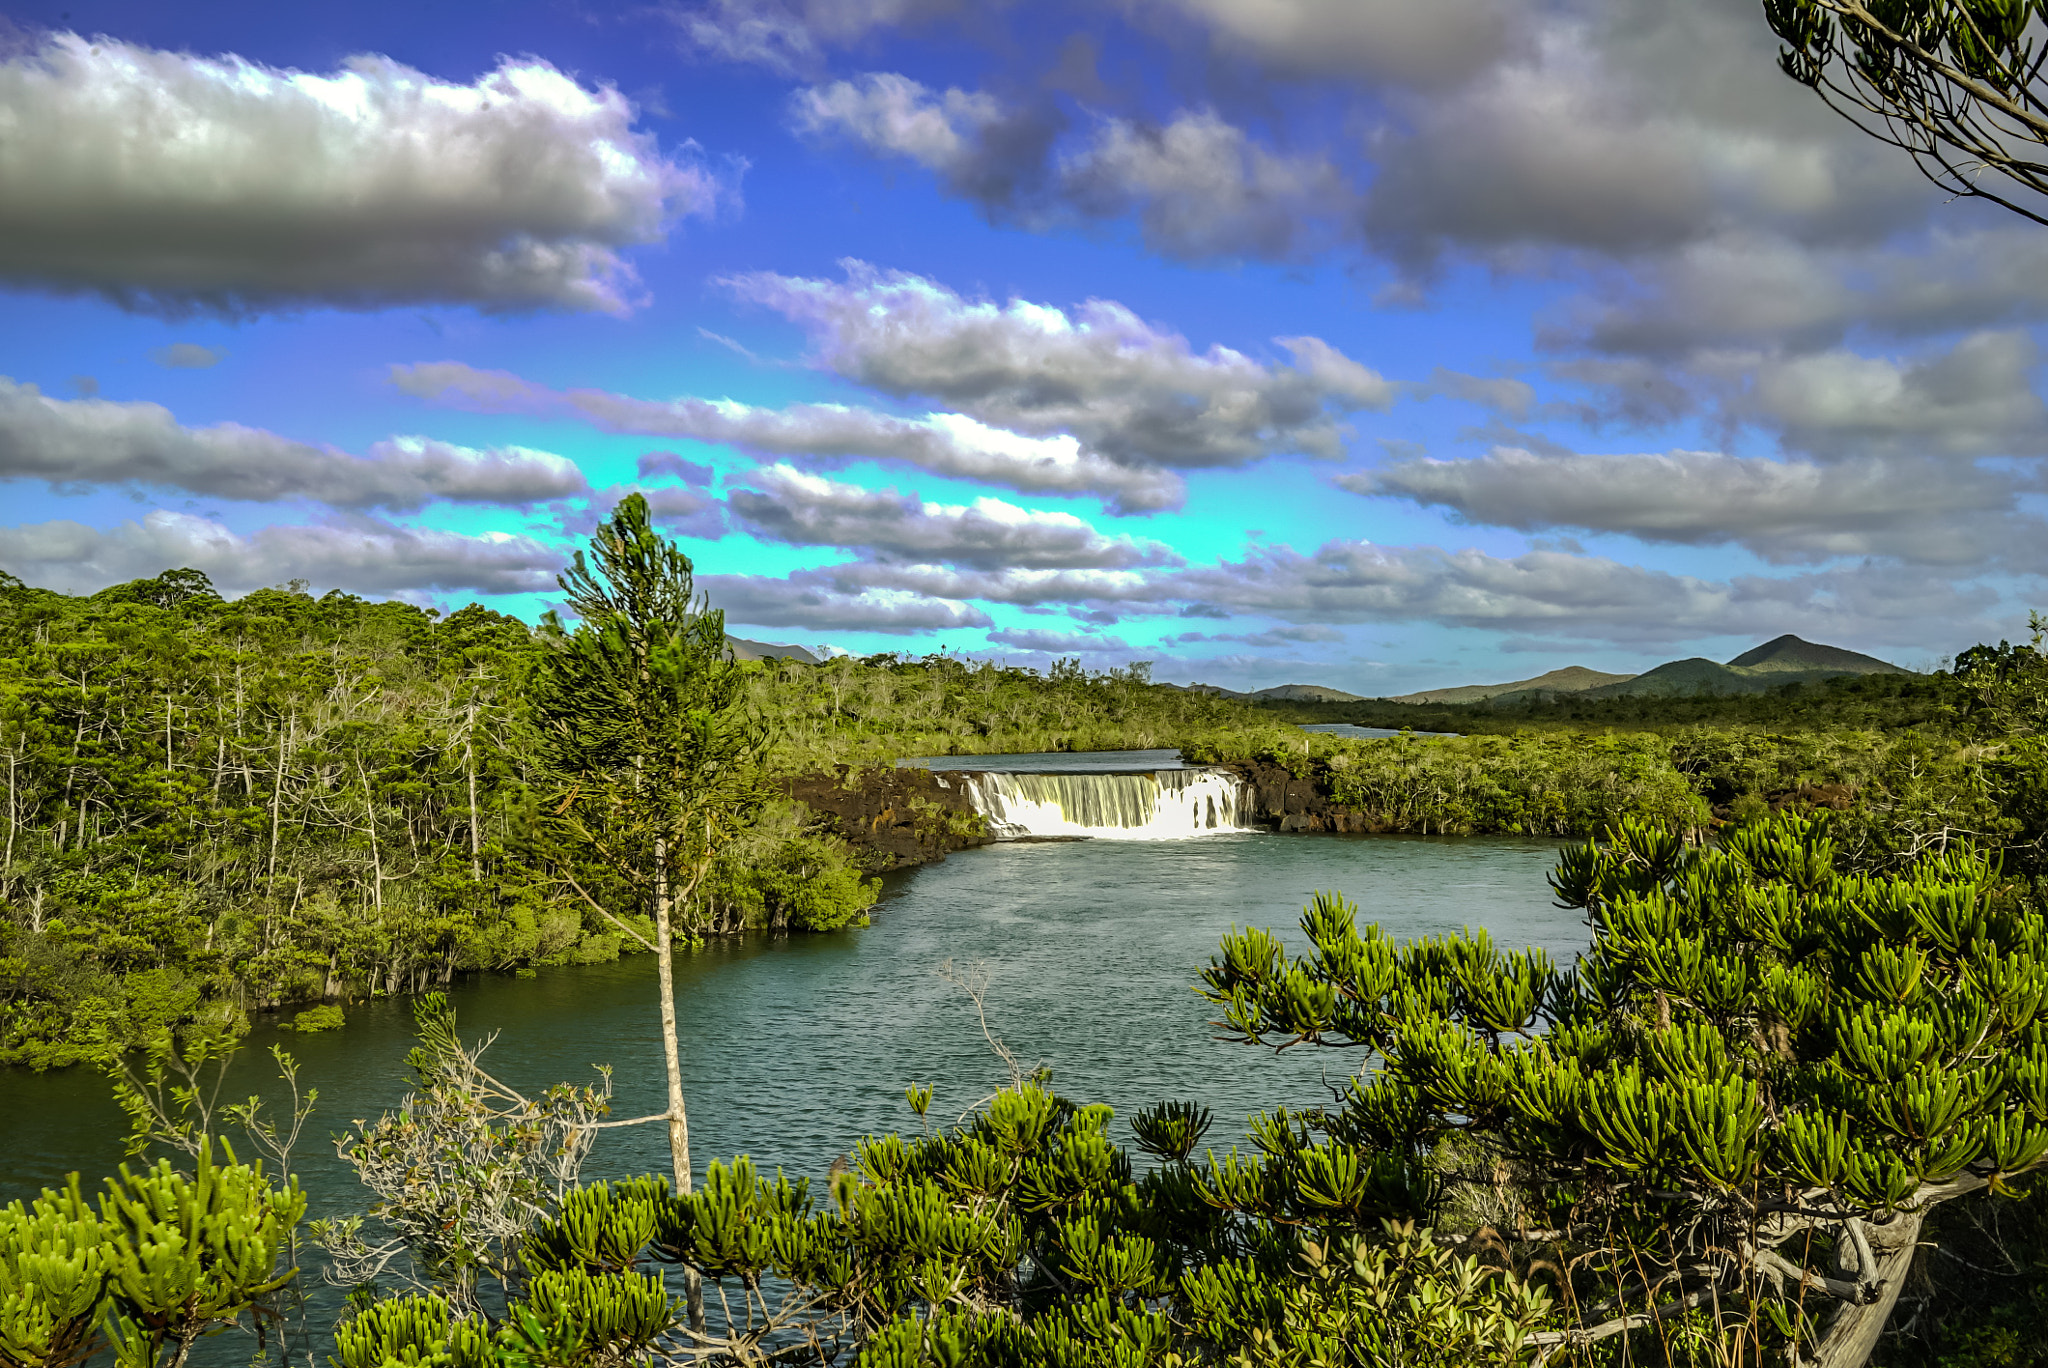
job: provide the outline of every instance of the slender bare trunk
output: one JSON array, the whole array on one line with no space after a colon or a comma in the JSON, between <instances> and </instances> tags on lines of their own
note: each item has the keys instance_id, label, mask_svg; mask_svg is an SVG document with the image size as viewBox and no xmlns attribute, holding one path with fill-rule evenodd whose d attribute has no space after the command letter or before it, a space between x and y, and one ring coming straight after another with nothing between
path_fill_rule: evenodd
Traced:
<instances>
[{"instance_id":1,"label":"slender bare trunk","mask_svg":"<svg viewBox=\"0 0 2048 1368\"><path fill-rule=\"evenodd\" d=\"M372 882L373 904L381 921L383 913L382 884L385 880L381 870L381 852L378 840L373 796L366 769L358 755L357 767L365 792L366 821L372 859Z\"/></svg>"},{"instance_id":2,"label":"slender bare trunk","mask_svg":"<svg viewBox=\"0 0 2048 1368\"><path fill-rule=\"evenodd\" d=\"M268 866L268 877L274 881L276 873L281 813L281 793L288 748L295 720L294 716L288 715L286 732L280 735L278 757L270 814L271 820Z\"/></svg>"},{"instance_id":3,"label":"slender bare trunk","mask_svg":"<svg viewBox=\"0 0 2048 1368\"><path fill-rule=\"evenodd\" d=\"M465 762L467 774L470 849L473 881L481 882L480 852L480 826L478 816L474 751L474 734L476 723L476 705L472 698L469 708L468 724L465 735Z\"/></svg>"},{"instance_id":4,"label":"slender bare trunk","mask_svg":"<svg viewBox=\"0 0 2048 1368\"><path fill-rule=\"evenodd\" d=\"M687 1116L680 1066L680 1045L674 995L672 940L672 909L668 873L668 847L665 838L657 838L655 845L655 942L662 1035L665 1058L668 1110L668 1125L675 1189L678 1194L690 1194L692 1187ZM704 1305L701 1278L694 1269L685 1268L685 1280L691 1329L701 1334L704 1328Z\"/></svg>"},{"instance_id":5,"label":"slender bare trunk","mask_svg":"<svg viewBox=\"0 0 2048 1368\"><path fill-rule=\"evenodd\" d=\"M11 878L12 859L18 825L17 810L17 777L18 755L11 748L8 753L8 824L4 857L0 857L0 880Z\"/></svg>"}]
</instances>

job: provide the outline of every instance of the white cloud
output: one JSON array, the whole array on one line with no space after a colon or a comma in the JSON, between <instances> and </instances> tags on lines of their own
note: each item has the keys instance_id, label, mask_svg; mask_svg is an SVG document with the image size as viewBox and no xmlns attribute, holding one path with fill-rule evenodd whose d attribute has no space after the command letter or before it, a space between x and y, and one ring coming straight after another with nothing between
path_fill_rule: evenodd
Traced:
<instances>
[{"instance_id":1,"label":"white cloud","mask_svg":"<svg viewBox=\"0 0 2048 1368\"><path fill-rule=\"evenodd\" d=\"M1513 558L1430 546L1382 546L1340 539L1304 554L1286 546L1256 548L1241 561L1177 572L1155 584L1154 593L1189 604L1183 615L1262 614L1297 623L1432 622L1447 626L1631 643L1660 643L1715 636L1767 636L1788 631L1835 642L1918 645L1948 641L1981 629L1995 593L1902 567L1864 567L1771 577L1743 576L1717 581L1556 551L1533 551Z\"/></svg>"},{"instance_id":2,"label":"white cloud","mask_svg":"<svg viewBox=\"0 0 2048 1368\"><path fill-rule=\"evenodd\" d=\"M0 565L26 582L77 594L184 566L202 571L224 592L233 594L302 577L317 591L332 588L364 594L519 593L552 590L565 555L528 537L493 534L474 536L398 526L368 518L329 525L265 527L245 536L206 519L162 509L102 532L68 519L0 529Z\"/></svg>"},{"instance_id":3,"label":"white cloud","mask_svg":"<svg viewBox=\"0 0 2048 1368\"><path fill-rule=\"evenodd\" d=\"M232 56L205 58L59 33L0 67L0 188L0 279L22 286L101 294L128 307L173 313L192 308L226 311L313 305L360 309L411 303L471 304L488 310L626 310L637 287L620 249L661 239L673 215L710 210L720 193L713 176L662 155L616 89L590 89L539 59L509 59L467 86L438 79L384 57L359 56L327 76L273 68Z\"/></svg>"},{"instance_id":4,"label":"white cloud","mask_svg":"<svg viewBox=\"0 0 2048 1368\"><path fill-rule=\"evenodd\" d=\"M1085 148L1061 160L1059 183L1064 203L1096 220L1135 216L1148 246L1165 256L1196 261L1243 256L1270 259L1297 258L1336 239L1339 223L1354 210L1356 195L1342 173L1324 155L1275 153L1211 110L1183 111L1161 126L1120 118L1105 121Z\"/></svg>"},{"instance_id":5,"label":"white cloud","mask_svg":"<svg viewBox=\"0 0 2048 1368\"><path fill-rule=\"evenodd\" d=\"M1026 437L954 413L934 412L911 419L837 404L796 404L780 409L759 408L729 400L682 399L655 402L594 390L553 391L502 371L479 371L455 361L391 367L393 385L416 397L482 412L516 412L579 418L610 431L682 438L732 445L760 456L802 458L822 465L860 459L900 462L946 477L982 481L1027 493L1100 496L1119 512L1150 512L1179 506L1186 496L1183 481L1171 472L1128 466L1086 451L1070 436Z\"/></svg>"},{"instance_id":6,"label":"white cloud","mask_svg":"<svg viewBox=\"0 0 2048 1368\"><path fill-rule=\"evenodd\" d=\"M731 488L726 501L736 517L756 536L797 545L827 545L864 551L887 559L969 566L986 570L1010 568L1113 568L1179 563L1179 557L1163 544L1129 537L1106 537L1072 514L1027 510L994 498L981 498L966 506L929 503L891 489L871 490L775 465L753 473L754 488Z\"/></svg>"},{"instance_id":7,"label":"white cloud","mask_svg":"<svg viewBox=\"0 0 2048 1368\"><path fill-rule=\"evenodd\" d=\"M31 385L0 378L0 479L40 479L54 486L133 485L260 502L302 497L340 508L412 511L435 499L462 503L525 506L589 492L579 468L561 456L521 447L478 450L418 437L399 436L374 444L362 457L231 423L194 428L179 425L169 410L155 403L50 398Z\"/></svg>"},{"instance_id":8,"label":"white cloud","mask_svg":"<svg viewBox=\"0 0 2048 1368\"><path fill-rule=\"evenodd\" d=\"M1099 118L1085 142L1053 158L1053 144L1067 120L1048 104L1011 107L986 92L951 87L941 93L898 73L872 73L798 91L791 100L791 125L803 135L849 141L878 156L905 158L935 173L946 192L974 201L991 216L1045 228L1064 222L1136 218L1148 247L1185 261L1243 257L1289 260L1335 240L1358 200L1343 174L1322 154L1285 154L1269 149L1211 109L1182 110L1164 124L1127 118Z\"/></svg>"},{"instance_id":9,"label":"white cloud","mask_svg":"<svg viewBox=\"0 0 2048 1368\"><path fill-rule=\"evenodd\" d=\"M820 65L828 49L851 43L880 28L913 23L951 12L958 7L957 0L696 0L692 3L671 5L663 11L688 47L717 60L759 65L782 74L807 73Z\"/></svg>"},{"instance_id":10,"label":"white cloud","mask_svg":"<svg viewBox=\"0 0 2048 1368\"><path fill-rule=\"evenodd\" d=\"M1736 414L1775 428L1788 448L1838 460L1863 455L1933 453L1962 457L2032 453L2048 450L2048 410L2032 388L2032 374L2039 361L2038 348L2026 332L1978 332L1962 339L1946 353L1914 362L1879 359L1841 350L1820 353L1760 367L1749 393L1733 402Z\"/></svg>"},{"instance_id":11,"label":"white cloud","mask_svg":"<svg viewBox=\"0 0 2048 1368\"><path fill-rule=\"evenodd\" d=\"M1128 653L1132 648L1120 638L1093 634L1042 629L1004 629L990 632L987 639L993 645L1014 647L1021 650L1054 654L1109 652Z\"/></svg>"},{"instance_id":12,"label":"white cloud","mask_svg":"<svg viewBox=\"0 0 2048 1368\"><path fill-rule=\"evenodd\" d=\"M810 331L817 365L894 397L929 396L986 424L1036 436L1071 434L1088 451L1132 467L1190 468L1239 465L1286 452L1332 457L1342 453L1345 412L1391 407L1401 387L1315 338L1275 339L1293 355L1293 364L1266 363L1219 344L1197 354L1184 337L1150 325L1114 301L1090 300L1071 311L1016 298L1003 305L970 301L929 279L848 262L846 283L760 273L731 278L733 292L793 319Z\"/></svg>"},{"instance_id":13,"label":"white cloud","mask_svg":"<svg viewBox=\"0 0 2048 1368\"><path fill-rule=\"evenodd\" d=\"M888 634L911 634L962 627L990 627L992 622L985 612L969 604L886 590L846 592L833 586L827 573L801 571L783 578L737 575L698 575L695 585L707 594L712 607L725 612L729 623L820 631L870 631Z\"/></svg>"},{"instance_id":14,"label":"white cloud","mask_svg":"<svg viewBox=\"0 0 2048 1368\"><path fill-rule=\"evenodd\" d=\"M1649 541L1699 545L1739 544L1776 563L1813 562L1840 556L1888 556L1923 564L1971 567L2044 537L2048 526L2013 516L2021 484L2009 475L1935 459L1866 460L1828 465L1737 457L1713 452L1680 451L1665 454L1536 456L1524 450L1497 448L1482 458L1455 461L1418 460L1394 464L1370 473L1339 477L1337 483L1360 494L1393 496L1450 509L1469 522L1535 531L1562 528L1618 533Z\"/></svg>"}]
</instances>

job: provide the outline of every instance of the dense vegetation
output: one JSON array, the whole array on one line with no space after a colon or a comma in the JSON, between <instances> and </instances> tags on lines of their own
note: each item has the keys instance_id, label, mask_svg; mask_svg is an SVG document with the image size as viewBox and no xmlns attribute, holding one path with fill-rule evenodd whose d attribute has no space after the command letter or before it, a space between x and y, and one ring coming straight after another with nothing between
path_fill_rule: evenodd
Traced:
<instances>
[{"instance_id":1,"label":"dense vegetation","mask_svg":"<svg viewBox=\"0 0 2048 1368\"><path fill-rule=\"evenodd\" d=\"M616 871L569 839L553 818L535 767L529 687L537 646L525 624L474 605L444 618L413 606L271 588L225 603L193 572L175 572L76 599L0 580L0 824L0 1061L43 1066L99 1057L199 1015L231 1027L251 1013L293 1003L414 990L467 970L511 970L616 957L627 936L592 913L568 880L605 896L618 893ZM813 829L785 802L769 813L711 869L705 898L713 928L823 929L860 918L876 894L841 843Z\"/></svg>"},{"instance_id":2,"label":"dense vegetation","mask_svg":"<svg viewBox=\"0 0 2048 1368\"><path fill-rule=\"evenodd\" d=\"M897 656L841 657L810 667L788 660L769 663L754 688L758 707L777 724L775 764L789 771L819 770L838 764L889 763L900 757L1128 749L1178 748L1196 736L1260 726L1269 717L1248 703L1151 683L1147 663L1095 673L1070 660L1056 661L1047 673L937 654L915 659Z\"/></svg>"}]
</instances>

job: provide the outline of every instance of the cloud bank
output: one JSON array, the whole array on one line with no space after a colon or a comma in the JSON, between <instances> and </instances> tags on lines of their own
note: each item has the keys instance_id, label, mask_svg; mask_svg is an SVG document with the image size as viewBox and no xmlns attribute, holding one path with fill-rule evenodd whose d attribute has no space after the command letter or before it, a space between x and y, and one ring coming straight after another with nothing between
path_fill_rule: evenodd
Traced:
<instances>
[{"instance_id":1,"label":"cloud bank","mask_svg":"<svg viewBox=\"0 0 2048 1368\"><path fill-rule=\"evenodd\" d=\"M555 454L519 447L478 450L418 437L397 437L375 444L362 456L292 440L261 429L226 423L200 428L180 426L168 409L154 403L50 398L31 386L0 377L0 479L39 479L56 488L90 485L132 485L262 503L300 497L341 509L412 512L432 501L519 507L590 493L577 465Z\"/></svg>"},{"instance_id":2,"label":"cloud bank","mask_svg":"<svg viewBox=\"0 0 2048 1368\"><path fill-rule=\"evenodd\" d=\"M67 519L0 529L0 565L26 582L71 593L90 593L109 584L156 575L167 568L188 567L205 572L222 592L232 595L302 577L317 590L336 588L363 594L396 594L415 598L442 593L510 594L551 591L563 554L528 537L497 534L470 536L361 519L330 525L264 527L246 536L205 518L158 509L103 532Z\"/></svg>"},{"instance_id":3,"label":"cloud bank","mask_svg":"<svg viewBox=\"0 0 2048 1368\"><path fill-rule=\"evenodd\" d=\"M0 64L0 214L0 280L22 287L98 294L130 308L171 314L197 309L225 312L314 305L354 309L425 303L471 305L493 312L539 309L626 311L638 289L623 249L660 239L676 215L709 212L722 193L711 174L662 153L651 135L635 129L632 105L611 87L587 88L543 61L509 59L468 85L438 79L384 57L359 56L326 76L268 67L233 56L206 58L62 32Z\"/></svg>"}]
</instances>

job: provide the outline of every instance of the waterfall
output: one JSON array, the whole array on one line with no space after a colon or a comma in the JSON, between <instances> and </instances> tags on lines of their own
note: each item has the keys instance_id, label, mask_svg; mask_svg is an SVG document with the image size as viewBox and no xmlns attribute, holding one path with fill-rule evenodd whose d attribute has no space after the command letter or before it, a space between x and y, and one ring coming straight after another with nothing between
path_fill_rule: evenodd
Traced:
<instances>
[{"instance_id":1,"label":"waterfall","mask_svg":"<svg viewBox=\"0 0 2048 1368\"><path fill-rule=\"evenodd\" d=\"M989 818L991 828L998 837L1065 836L1152 840L1184 838L1243 829L1239 815L1246 810L1240 779L1228 771L1212 769L1177 769L1143 773L1049 773L985 771L960 774L975 807Z\"/></svg>"}]
</instances>

